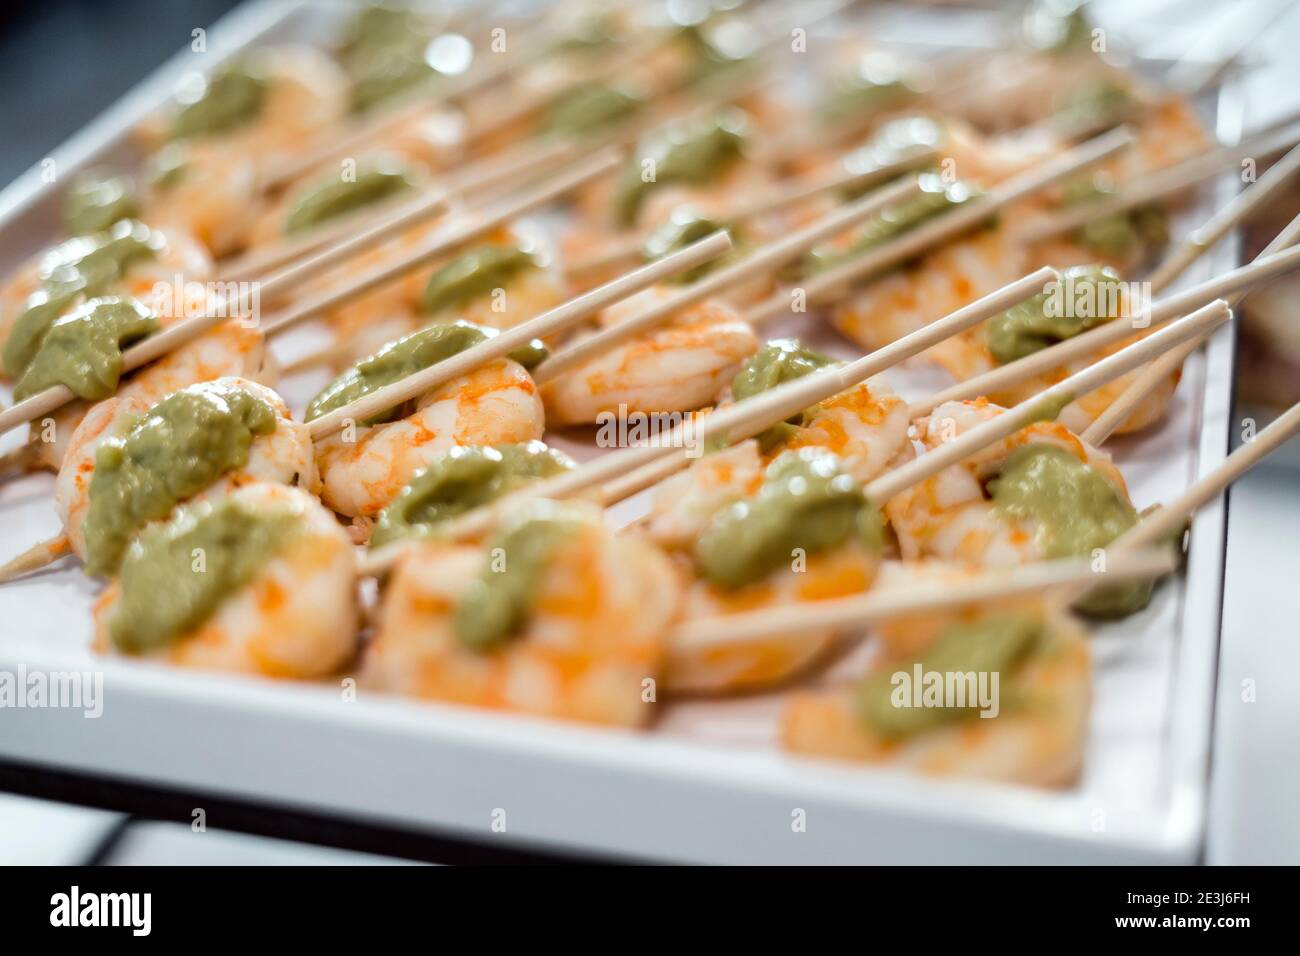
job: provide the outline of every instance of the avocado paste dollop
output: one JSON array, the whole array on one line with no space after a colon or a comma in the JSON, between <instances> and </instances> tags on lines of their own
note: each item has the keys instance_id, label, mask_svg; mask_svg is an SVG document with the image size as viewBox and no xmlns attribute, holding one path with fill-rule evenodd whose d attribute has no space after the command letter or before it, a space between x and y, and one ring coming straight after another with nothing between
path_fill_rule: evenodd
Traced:
<instances>
[{"instance_id":1,"label":"avocado paste dollop","mask_svg":"<svg viewBox=\"0 0 1300 956\"><path fill-rule=\"evenodd\" d=\"M814 274L838 266L894 239L942 214L979 198L984 192L980 187L959 181L947 182L939 173L926 173L918 177L920 188L919 192L895 205L888 207L866 222L847 249L827 247L813 250L805 259L806 274Z\"/></svg>"},{"instance_id":2,"label":"avocado paste dollop","mask_svg":"<svg viewBox=\"0 0 1300 956\"><path fill-rule=\"evenodd\" d=\"M993 358L1000 364L1009 363L1117 318L1123 306L1123 284L1118 272L1108 267L1087 264L1062 270L1062 282L1053 282L1048 290L1032 297L989 320L985 327L986 340Z\"/></svg>"},{"instance_id":3,"label":"avocado paste dollop","mask_svg":"<svg viewBox=\"0 0 1300 956\"><path fill-rule=\"evenodd\" d=\"M652 233L643 246L642 252L646 262L653 262L680 251L716 232L730 229L727 225L703 215L689 206L682 206L673 210L666 222ZM733 249L731 253L700 264L668 281L675 284L692 283L720 266L735 260L737 250Z\"/></svg>"},{"instance_id":4,"label":"avocado paste dollop","mask_svg":"<svg viewBox=\"0 0 1300 956\"><path fill-rule=\"evenodd\" d=\"M878 551L883 541L883 524L878 511L870 505L857 481L845 471L838 457L822 449L808 448L781 453L767 468L761 487L753 498L735 502L715 515L695 543L694 556L698 570L710 583L732 590L760 580L790 563L797 548L809 554L832 549L856 535L867 547Z\"/></svg>"},{"instance_id":5,"label":"avocado paste dollop","mask_svg":"<svg viewBox=\"0 0 1300 956\"><path fill-rule=\"evenodd\" d=\"M271 557L281 550L301 526L297 515L288 510L252 506L233 497L211 502L197 502L184 507L168 522L146 528L129 547L121 565L119 598L107 625L112 643L124 653L142 653L162 648L198 628L209 619L223 601L253 579ZM202 554L202 565L196 565L196 554Z\"/></svg>"},{"instance_id":6,"label":"avocado paste dollop","mask_svg":"<svg viewBox=\"0 0 1300 956\"><path fill-rule=\"evenodd\" d=\"M1163 247L1169 240L1169 221L1160 204L1147 204L1091 219L1075 233L1080 246L1101 256L1124 259L1141 249L1154 250ZM1090 203L1115 194L1114 184L1107 175L1099 174L1070 183L1064 191L1063 204L1068 208Z\"/></svg>"},{"instance_id":7,"label":"avocado paste dollop","mask_svg":"<svg viewBox=\"0 0 1300 956\"><path fill-rule=\"evenodd\" d=\"M432 325L388 343L341 374L312 399L306 410L305 420L310 421L381 388L446 359L499 334L497 330L461 320ZM537 339L529 346L509 356L527 367L537 364L546 354L545 346ZM366 423L377 424L403 417L404 408L399 407Z\"/></svg>"},{"instance_id":8,"label":"avocado paste dollop","mask_svg":"<svg viewBox=\"0 0 1300 956\"><path fill-rule=\"evenodd\" d=\"M114 573L133 535L148 522L165 518L177 504L209 488L221 475L246 464L254 436L269 434L276 426L276 411L271 405L234 384L218 381L192 385L157 402L126 434L106 439L97 450L95 471L89 489L89 503L83 526L87 572L96 576Z\"/></svg>"},{"instance_id":9,"label":"avocado paste dollop","mask_svg":"<svg viewBox=\"0 0 1300 956\"><path fill-rule=\"evenodd\" d=\"M237 128L255 119L262 108L268 88L267 81L246 63L234 63L203 79L194 91L186 91L179 100L181 106L173 119L172 135L176 140L221 134Z\"/></svg>"},{"instance_id":10,"label":"avocado paste dollop","mask_svg":"<svg viewBox=\"0 0 1300 956\"><path fill-rule=\"evenodd\" d=\"M1090 557L1096 549L1103 549L1138 523L1138 514L1123 492L1112 481L1062 447L1044 443L1031 443L1012 451L999 474L987 484L995 509L1010 519L1025 522L1033 528L1040 552L1047 558ZM1137 581L1095 589L1075 607L1096 616L1121 617L1138 611L1150 601L1154 583Z\"/></svg>"},{"instance_id":11,"label":"avocado paste dollop","mask_svg":"<svg viewBox=\"0 0 1300 956\"><path fill-rule=\"evenodd\" d=\"M139 204L134 181L128 176L111 174L101 171L88 171L75 179L65 194L63 202L63 222L68 232L74 236L102 232L121 220L138 216Z\"/></svg>"},{"instance_id":12,"label":"avocado paste dollop","mask_svg":"<svg viewBox=\"0 0 1300 956\"><path fill-rule=\"evenodd\" d=\"M615 221L623 228L635 225L643 203L653 188L668 182L703 185L715 180L742 156L748 132L748 122L742 111L724 111L711 119L681 121L672 124L647 140L621 173L615 185L613 204Z\"/></svg>"},{"instance_id":13,"label":"avocado paste dollop","mask_svg":"<svg viewBox=\"0 0 1300 956\"><path fill-rule=\"evenodd\" d=\"M859 687L856 700L859 715L876 734L887 739L902 739L958 721L979 715L978 701L968 701L968 706L912 706L910 701L897 702L893 675L902 672L912 677L918 664L923 674L999 673L999 707L1007 700L1005 689L1012 670L1042 646L1045 626L1039 619L1029 615L998 614L946 628L924 654L913 660L894 662L866 678Z\"/></svg>"},{"instance_id":14,"label":"avocado paste dollop","mask_svg":"<svg viewBox=\"0 0 1300 956\"><path fill-rule=\"evenodd\" d=\"M159 322L142 303L130 298L107 297L90 300L55 321L42 340L36 354L14 385L14 398L18 401L57 385L64 385L81 399L102 400L115 392L122 373L122 351L124 347L158 331Z\"/></svg>"},{"instance_id":15,"label":"avocado paste dollop","mask_svg":"<svg viewBox=\"0 0 1300 956\"><path fill-rule=\"evenodd\" d=\"M590 522L589 512L570 503L539 500L528 504L506 521L488 543L488 560L480 575L465 592L455 611L454 630L461 643L474 650L483 651L494 649L521 630L533 608L542 576L556 548Z\"/></svg>"},{"instance_id":16,"label":"avocado paste dollop","mask_svg":"<svg viewBox=\"0 0 1300 956\"><path fill-rule=\"evenodd\" d=\"M918 91L901 71L893 58L876 54L864 56L855 71L832 80L818 107L818 114L824 123L832 125L854 118L865 120L882 112L900 109L919 95Z\"/></svg>"},{"instance_id":17,"label":"avocado paste dollop","mask_svg":"<svg viewBox=\"0 0 1300 956\"><path fill-rule=\"evenodd\" d=\"M536 440L530 442L489 446L459 446L451 449L422 469L379 516L371 537L371 547L378 547L400 538L434 534L443 522L493 501L531 481L546 478L576 467L569 456Z\"/></svg>"},{"instance_id":18,"label":"avocado paste dollop","mask_svg":"<svg viewBox=\"0 0 1300 956\"><path fill-rule=\"evenodd\" d=\"M607 84L591 83L560 96L551 106L542 127L543 132L555 135L580 137L596 134L611 128L639 111L645 102L644 98L626 89Z\"/></svg>"},{"instance_id":19,"label":"avocado paste dollop","mask_svg":"<svg viewBox=\"0 0 1300 956\"><path fill-rule=\"evenodd\" d=\"M497 288L502 288L526 270L540 268L542 263L535 253L520 244L490 243L476 247L441 267L432 274L422 295L422 308L426 313L433 314L460 307L490 294Z\"/></svg>"},{"instance_id":20,"label":"avocado paste dollop","mask_svg":"<svg viewBox=\"0 0 1300 956\"><path fill-rule=\"evenodd\" d=\"M0 351L5 370L12 378L18 378L34 358L42 341L56 320L83 298L108 294L113 284L124 278L135 262L154 258L165 245L164 236L133 220L122 220L103 233L64 241L42 258L39 268L40 287L28 297Z\"/></svg>"},{"instance_id":21,"label":"avocado paste dollop","mask_svg":"<svg viewBox=\"0 0 1300 956\"><path fill-rule=\"evenodd\" d=\"M771 339L756 353L746 360L732 382L731 395L737 401L742 401L817 371L839 363L833 358L808 348L795 338ZM805 413L801 412L782 423L772 426L755 436L763 452L769 451L792 437L798 423L802 421Z\"/></svg>"},{"instance_id":22,"label":"avocado paste dollop","mask_svg":"<svg viewBox=\"0 0 1300 956\"><path fill-rule=\"evenodd\" d=\"M399 194L414 187L414 181L409 170L398 162L376 161L357 169L354 178L345 180L334 174L318 182L299 197L287 214L285 221L285 234L292 235L302 233L344 215Z\"/></svg>"}]
</instances>

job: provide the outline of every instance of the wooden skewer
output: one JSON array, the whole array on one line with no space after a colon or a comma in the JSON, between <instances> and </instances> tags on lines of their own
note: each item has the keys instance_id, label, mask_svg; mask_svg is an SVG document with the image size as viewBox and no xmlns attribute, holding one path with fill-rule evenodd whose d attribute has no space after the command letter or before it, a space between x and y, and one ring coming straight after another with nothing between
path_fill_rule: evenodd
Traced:
<instances>
[{"instance_id":1,"label":"wooden skewer","mask_svg":"<svg viewBox=\"0 0 1300 956\"><path fill-rule=\"evenodd\" d=\"M1095 353L1140 331L1129 321L1116 319L1076 336L961 382L912 404L910 410L913 417L923 415L944 402L966 400L1003 391L1038 375ZM1166 298L1152 306L1147 316L1147 328L1154 328L1207 303L1300 268L1300 248L1275 253Z\"/></svg>"},{"instance_id":2,"label":"wooden skewer","mask_svg":"<svg viewBox=\"0 0 1300 956\"><path fill-rule=\"evenodd\" d=\"M1292 148L1300 139L1300 126L1291 126L1279 131L1252 138L1235 147L1214 149L1168 168L1150 173L1134 180L1113 195L1043 219L1018 231L1014 237L1020 244L1031 245L1056 235L1076 230L1094 220L1162 200L1222 173L1243 159L1265 157Z\"/></svg>"},{"instance_id":3,"label":"wooden skewer","mask_svg":"<svg viewBox=\"0 0 1300 956\"><path fill-rule=\"evenodd\" d=\"M1196 230L1165 258L1147 279L1153 295L1162 292L1201 256L1263 204L1279 192L1300 169L1300 146L1296 146L1269 168L1259 180L1238 195L1204 225Z\"/></svg>"},{"instance_id":4,"label":"wooden skewer","mask_svg":"<svg viewBox=\"0 0 1300 956\"><path fill-rule=\"evenodd\" d=\"M838 234L887 207L916 193L919 189L918 180L912 179L871 194L830 213L803 229L763 246L742 259L688 285L676 294L617 324L606 328L562 350L533 369L532 376L539 386L579 367L597 355L666 321L694 303L753 278L764 274L797 257L816 244Z\"/></svg>"},{"instance_id":5,"label":"wooden skewer","mask_svg":"<svg viewBox=\"0 0 1300 956\"><path fill-rule=\"evenodd\" d=\"M914 257L951 238L976 227L992 218L1002 208L1037 192L1130 146L1133 141L1131 133L1122 128L1107 133L993 187L988 193L907 232L900 237L803 283L806 303L810 306L840 295L855 282ZM789 313L791 305L788 291L781 290L749 309L745 316L752 324L760 325Z\"/></svg>"},{"instance_id":6,"label":"wooden skewer","mask_svg":"<svg viewBox=\"0 0 1300 956\"><path fill-rule=\"evenodd\" d=\"M5 583L49 565L71 552L70 544L66 534L60 533L52 538L35 545L0 566L0 583Z\"/></svg>"},{"instance_id":7,"label":"wooden skewer","mask_svg":"<svg viewBox=\"0 0 1300 956\"><path fill-rule=\"evenodd\" d=\"M637 292L669 277L689 270L730 250L734 246L727 232L719 231L669 256L631 272L503 332L445 360L377 390L311 421L308 426L312 438L318 440L358 420L367 420L493 360L500 358L536 339L552 335Z\"/></svg>"},{"instance_id":8,"label":"wooden skewer","mask_svg":"<svg viewBox=\"0 0 1300 956\"><path fill-rule=\"evenodd\" d=\"M513 149L460 172L451 172L441 177L432 195L400 199L346 218L303 236L252 250L223 262L219 275L222 282L236 279L251 280L302 258L308 254L340 242L362 230L381 227L394 233L445 212L456 199L470 199L480 192L517 179L525 174L545 171L561 161L578 157L578 148L572 143L556 141L548 143L528 143L526 149Z\"/></svg>"},{"instance_id":9,"label":"wooden skewer","mask_svg":"<svg viewBox=\"0 0 1300 956\"><path fill-rule=\"evenodd\" d=\"M692 620L676 628L670 640L670 654L697 654L704 649L740 646L763 641L777 635L806 633L819 640L827 630L838 631L861 628L897 617L954 609L1000 599L1033 595L1059 586L1094 586L1101 577L1108 584L1155 578L1175 571L1178 561L1171 548L1137 550L1112 558L1105 571L1097 571L1091 559L1072 558L1048 560L985 572L960 581L925 583L876 591L859 596L821 601L802 601L791 605L728 615L718 615Z\"/></svg>"},{"instance_id":10,"label":"wooden skewer","mask_svg":"<svg viewBox=\"0 0 1300 956\"><path fill-rule=\"evenodd\" d=\"M1286 184L1287 180L1300 168L1300 147L1296 147L1253 186L1245 191L1193 235L1156 270L1148 283L1157 291L1168 286L1199 257L1240 221ZM1080 436L1095 446L1099 446L1158 388L1172 375L1195 350L1209 338L1208 334L1167 352L1142 371ZM1299 215L1256 257L1258 261L1292 244L1300 235ZM1238 293L1228 300L1233 308L1245 293Z\"/></svg>"},{"instance_id":11,"label":"wooden skewer","mask_svg":"<svg viewBox=\"0 0 1300 956\"><path fill-rule=\"evenodd\" d=\"M739 223L783 210L828 193L844 189L861 189L883 182L933 162L937 155L936 149L923 148L893 162L864 167L850 167L848 163L853 153L841 158L831 170L808 175L780 185L768 193L738 204L719 217L730 223ZM654 230L644 230L634 235L617 240L608 248L587 257L575 260L565 270L567 277L576 278L622 265L641 257L643 245Z\"/></svg>"},{"instance_id":12,"label":"wooden skewer","mask_svg":"<svg viewBox=\"0 0 1300 956\"><path fill-rule=\"evenodd\" d=\"M329 161L371 148L373 144L404 124L429 112L435 105L452 104L487 89L543 52L546 48L544 44L528 57L494 54L493 62L478 69L473 67L459 76L451 78L439 76L403 95L380 115L360 118L345 124L344 128L324 131L303 151L268 174L262 182L262 189L267 192L276 190Z\"/></svg>"},{"instance_id":13,"label":"wooden skewer","mask_svg":"<svg viewBox=\"0 0 1300 956\"><path fill-rule=\"evenodd\" d=\"M683 465L692 457L692 445L718 435L734 441L753 435L930 347L945 338L974 325L1039 292L1045 284L1059 278L1055 270L1043 268L879 350L846 365L830 367L778 387L765 394L697 419L691 418L673 428L657 445L618 449L567 473L543 480L454 519L439 530L449 539L472 537L489 530L507 509L523 500L546 497L563 498L582 494L667 457L678 458ZM380 574L413 545L400 541L371 552L361 562L362 574Z\"/></svg>"},{"instance_id":14,"label":"wooden skewer","mask_svg":"<svg viewBox=\"0 0 1300 956\"><path fill-rule=\"evenodd\" d=\"M1006 437L1038 420L1054 420L1061 410L1079 397L1102 386L1179 344L1229 320L1232 314L1226 302L1218 300L1161 330L1089 366L942 445L899 467L885 473L866 486L866 493L874 501L883 503L902 491L930 477L991 443Z\"/></svg>"},{"instance_id":15,"label":"wooden skewer","mask_svg":"<svg viewBox=\"0 0 1300 956\"><path fill-rule=\"evenodd\" d=\"M588 181L613 170L620 161L615 151L601 151L569 172L545 184L484 210L473 222L436 232L421 246L394 263L371 270L341 288L304 299L261 323L262 330L269 336L326 309L333 308L390 281L408 271L473 242L505 222L545 204ZM127 349L122 355L124 374L165 354L235 316L246 315L251 305L252 291L244 289L234 295L221 298L204 314L175 324ZM326 250L288 268L261 284L260 293L268 297L286 292L352 256L360 244L368 248L380 226L337 247ZM60 385L40 392L0 412L0 433L50 412L77 397L70 389Z\"/></svg>"}]
</instances>

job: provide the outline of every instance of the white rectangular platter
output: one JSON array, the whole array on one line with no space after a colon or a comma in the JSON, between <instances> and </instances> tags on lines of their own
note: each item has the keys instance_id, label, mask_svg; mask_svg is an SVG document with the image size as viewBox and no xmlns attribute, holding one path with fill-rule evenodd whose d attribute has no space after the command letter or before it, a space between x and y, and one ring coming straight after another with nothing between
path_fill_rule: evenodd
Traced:
<instances>
[{"instance_id":1,"label":"white rectangular platter","mask_svg":"<svg viewBox=\"0 0 1300 956\"><path fill-rule=\"evenodd\" d=\"M74 709L0 709L0 759L287 808L510 847L654 860L740 863L994 862L1127 863L1195 862L1201 852L1223 567L1224 506L1218 501L1197 515L1186 575L1161 589L1151 607L1133 619L1097 631L1095 699L1085 772L1075 788L1054 792L936 780L789 757L774 742L779 693L714 702L665 703L652 731L639 734L597 730L364 694L353 700L340 685L288 685L98 659L89 653L90 606L98 587L75 567L55 570L0 588L0 673L90 671L103 674L103 715L93 720ZM1228 329L1188 365L1167 421L1155 433L1113 445L1138 507L1168 498L1221 460L1228 446L1234 338ZM122 153L124 132L161 101L193 56L185 51L51 158L60 175ZM257 0L226 18L207 35L213 59L244 44L325 36L332 7ZM6 271L49 241L56 221L54 191L37 169L0 193L0 270ZM0 487L0 560L58 530L47 476L35 476ZM917 396L938 379L908 370L890 378L904 395ZM1230 95L1217 115L1221 133L1234 133ZM1200 267L1193 280L1231 262L1231 248ZM1205 216L1202 210L1185 215L1182 228ZM287 392L299 409L308 394Z\"/></svg>"}]
</instances>

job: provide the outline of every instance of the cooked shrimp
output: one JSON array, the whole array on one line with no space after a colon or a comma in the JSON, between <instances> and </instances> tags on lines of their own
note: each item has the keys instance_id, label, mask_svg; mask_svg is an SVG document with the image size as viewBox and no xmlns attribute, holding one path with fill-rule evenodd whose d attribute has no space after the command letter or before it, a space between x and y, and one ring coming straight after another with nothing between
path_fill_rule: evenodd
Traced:
<instances>
[{"instance_id":1,"label":"cooked shrimp","mask_svg":"<svg viewBox=\"0 0 1300 956\"><path fill-rule=\"evenodd\" d=\"M253 50L239 66L259 78L264 90L256 109L246 119L219 131L197 133L190 139L208 142L226 152L228 157L244 156L254 158L259 173L271 169L313 137L347 114L347 76L326 54L306 46L288 45ZM174 104L142 126L141 136L156 149L171 138L178 106ZM181 78L178 91L187 102L201 96L209 79L196 72Z\"/></svg>"},{"instance_id":2,"label":"cooked shrimp","mask_svg":"<svg viewBox=\"0 0 1300 956\"><path fill-rule=\"evenodd\" d=\"M1015 448L1032 443L1055 444L1099 472L1127 497L1125 479L1106 453L1086 444L1060 422L1036 422L891 498L883 507L898 540L903 559L937 558L989 565L1022 563L1043 558L1034 529L998 514L984 492L983 481L992 476ZM919 442L931 449L1002 413L1005 409L982 399L971 402L946 402L915 424Z\"/></svg>"},{"instance_id":3,"label":"cooked shrimp","mask_svg":"<svg viewBox=\"0 0 1300 956\"><path fill-rule=\"evenodd\" d=\"M337 671L351 659L357 648L358 610L354 548L336 519L307 492L280 484L255 483L230 491L230 498L252 507L292 515L296 526L253 579L225 597L206 621L164 647L137 656L178 666L281 678L316 679ZM94 607L94 649L103 654L118 654L110 635L110 623L121 597L121 582L113 581ZM187 564L178 574L193 570Z\"/></svg>"},{"instance_id":4,"label":"cooked shrimp","mask_svg":"<svg viewBox=\"0 0 1300 956\"><path fill-rule=\"evenodd\" d=\"M185 283L204 283L212 277L212 260L203 247L190 235L178 229L152 229L131 221L122 221L102 234L71 239L30 259L0 289L0 344L8 339L30 296L63 264L87 253L115 237L137 233L153 250L153 255L131 259L121 279L96 285L92 292L96 296L113 295L133 297L141 301L166 325L186 317L174 308L175 302L185 303ZM0 378L6 374L0 366Z\"/></svg>"},{"instance_id":5,"label":"cooked shrimp","mask_svg":"<svg viewBox=\"0 0 1300 956\"><path fill-rule=\"evenodd\" d=\"M223 146L203 141L187 141L170 144L155 157L153 170L142 194L142 216L166 229L171 227L183 229L205 245L212 256L223 257L245 246L248 240L248 228L263 207L255 162L252 156L233 154Z\"/></svg>"},{"instance_id":6,"label":"cooked shrimp","mask_svg":"<svg viewBox=\"0 0 1300 956\"><path fill-rule=\"evenodd\" d=\"M781 717L780 735L785 748L804 755L898 767L929 774L978 778L1046 787L1067 785L1078 776L1082 763L1091 695L1090 655L1085 631L1066 615L1047 617L1039 643L1010 673L1000 674L998 712L993 718L971 715L896 738L883 736L861 712L856 688L799 692L790 699ZM871 674L910 673L922 655L900 654L883 661Z\"/></svg>"},{"instance_id":7,"label":"cooked shrimp","mask_svg":"<svg viewBox=\"0 0 1300 956\"><path fill-rule=\"evenodd\" d=\"M643 726L654 714L645 693L662 669L666 632L677 606L681 587L668 559L646 543L610 532L595 514L550 550L524 625L501 646L481 651L459 641L455 626L455 609L482 573L489 556L484 548L425 544L403 557L385 591L378 629L366 652L361 681L374 689L465 705L522 712L540 716L627 727Z\"/></svg>"},{"instance_id":8,"label":"cooked shrimp","mask_svg":"<svg viewBox=\"0 0 1300 956\"><path fill-rule=\"evenodd\" d=\"M872 584L879 560L878 555L856 541L825 552L807 555L800 567L786 567L760 581L729 592L702 580L694 580L688 585L682 605L682 619L709 617L845 597L866 591ZM791 678L823 657L834 641L835 633L802 630L740 645L704 649L682 646L673 647L664 686L673 693L711 693L767 687Z\"/></svg>"},{"instance_id":9,"label":"cooked shrimp","mask_svg":"<svg viewBox=\"0 0 1300 956\"><path fill-rule=\"evenodd\" d=\"M337 512L354 517L374 517L388 505L418 470L431 462L439 454L456 445L512 443L542 438L544 423L543 405L528 372L514 361L503 358L446 383L419 398L414 413L391 423L347 429L317 442L317 460L323 485L322 500Z\"/></svg>"},{"instance_id":10,"label":"cooked shrimp","mask_svg":"<svg viewBox=\"0 0 1300 956\"><path fill-rule=\"evenodd\" d=\"M706 302L691 307L654 329L640 334L595 357L543 388L549 422L555 425L593 424L601 414L650 413L694 410L708 404L738 370L741 362L758 349L758 341L749 325L729 307L717 302ZM600 321L603 326L614 326L675 293L667 287L653 287L631 297L603 312Z\"/></svg>"},{"instance_id":11,"label":"cooked shrimp","mask_svg":"<svg viewBox=\"0 0 1300 956\"><path fill-rule=\"evenodd\" d=\"M269 387L277 385L278 373L259 329L243 325L239 320L230 320L140 369L123 380L115 397L125 402L143 402L147 408L173 392L197 383L224 378L247 379ZM94 403L77 399L51 413L33 429L29 440L35 447L30 467L59 471L76 429Z\"/></svg>"},{"instance_id":12,"label":"cooked shrimp","mask_svg":"<svg viewBox=\"0 0 1300 956\"><path fill-rule=\"evenodd\" d=\"M90 489L96 473L97 452L105 440L124 434L158 402L135 394L130 397L116 396L91 406L70 438L67 453L55 481L55 504L73 552L85 559L83 524L90 506ZM214 384L237 387L264 401L274 409L276 416L275 428L267 434L254 436L245 466L227 472L191 501L212 498L253 482L268 482L297 486L314 495L320 488L310 436L305 424L292 422L287 406L275 392L252 381L234 378L218 379Z\"/></svg>"}]
</instances>

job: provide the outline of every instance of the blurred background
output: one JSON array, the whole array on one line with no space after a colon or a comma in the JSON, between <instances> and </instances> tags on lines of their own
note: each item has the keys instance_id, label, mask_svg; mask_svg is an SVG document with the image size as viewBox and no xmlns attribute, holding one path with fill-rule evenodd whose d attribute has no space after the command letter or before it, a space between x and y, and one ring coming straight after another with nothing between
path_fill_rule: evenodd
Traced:
<instances>
[{"instance_id":1,"label":"blurred background","mask_svg":"<svg viewBox=\"0 0 1300 956\"><path fill-rule=\"evenodd\" d=\"M1300 590L1294 583L1300 564L1300 443L1294 442L1232 489L1231 502L1207 862L1300 862L1300 773L1293 755L1300 751L1300 644L1295 633L1300 614ZM194 28L209 26L238 4L228 0L46 0L0 8L0 100L5 144L0 153L0 184L6 184L40 160L187 43ZM1246 127L1253 128L1300 108L1300 0L1097 0L1089 5L1091 17L1141 55L1171 59L1193 52L1210 60L1226 49L1242 49L1240 82L1248 105ZM0 863L219 864L385 862L382 858L284 841L162 823L0 793ZM1300 280L1291 280L1248 300L1239 354L1235 435L1260 428L1278 411L1300 399ZM1300 189L1295 189L1246 233L1246 256L1250 256L1300 210ZM882 15L946 15L936 7L1003 7L1013 16L1021 3L879 3ZM1241 686L1246 679L1257 683L1254 702L1242 701Z\"/></svg>"}]
</instances>

